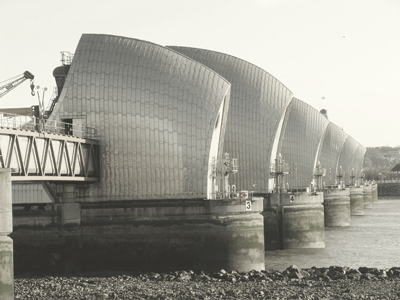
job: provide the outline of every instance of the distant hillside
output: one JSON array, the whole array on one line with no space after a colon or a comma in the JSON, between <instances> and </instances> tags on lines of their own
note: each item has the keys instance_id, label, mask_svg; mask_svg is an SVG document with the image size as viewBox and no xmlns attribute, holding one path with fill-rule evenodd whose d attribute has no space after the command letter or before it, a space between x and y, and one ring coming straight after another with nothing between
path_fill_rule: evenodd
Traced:
<instances>
[{"instance_id":1,"label":"distant hillside","mask_svg":"<svg viewBox=\"0 0 400 300\"><path fill-rule=\"evenodd\" d=\"M367 149L364 160L363 167L367 180L375 180L382 179L386 178L387 179L391 178L393 174L390 173L390 170L395 166L400 163L400 147L389 147L386 146L382 147L371 147Z\"/></svg>"}]
</instances>

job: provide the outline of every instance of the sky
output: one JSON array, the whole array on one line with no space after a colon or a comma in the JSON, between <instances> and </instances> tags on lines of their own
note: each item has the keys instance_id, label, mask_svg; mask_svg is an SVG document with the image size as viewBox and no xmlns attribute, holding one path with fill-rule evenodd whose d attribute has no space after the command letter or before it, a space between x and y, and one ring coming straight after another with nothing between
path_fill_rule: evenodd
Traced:
<instances>
[{"instance_id":1,"label":"sky","mask_svg":"<svg viewBox=\"0 0 400 300\"><path fill-rule=\"evenodd\" d=\"M82 33L102 33L140 39L159 44L202 48L230 54L254 64L273 75L293 92L295 97L318 109L328 109L328 118L365 147L400 146L400 0L167 0L71 0L67 1L51 0L0 0L2 15L0 19L0 83L21 74L27 70L35 75L35 85L49 88L44 97L45 103L49 102L55 83L52 73L55 67L61 65L61 50L74 53ZM38 98L30 94L29 82L27 81L0 99L0 108L27 107L38 104Z\"/></svg>"}]
</instances>

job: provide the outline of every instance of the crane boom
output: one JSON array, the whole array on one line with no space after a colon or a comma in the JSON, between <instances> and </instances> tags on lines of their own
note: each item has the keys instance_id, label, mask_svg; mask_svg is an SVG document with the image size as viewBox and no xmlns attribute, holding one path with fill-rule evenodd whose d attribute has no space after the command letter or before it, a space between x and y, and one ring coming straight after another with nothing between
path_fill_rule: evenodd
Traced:
<instances>
[{"instance_id":1,"label":"crane boom","mask_svg":"<svg viewBox=\"0 0 400 300\"><path fill-rule=\"evenodd\" d=\"M31 81L31 88L32 92L30 93L34 96L35 95L33 91L33 82L34 76L31 72L27 71L26 70L23 74L19 75L18 76L7 80L0 83L0 98L28 79ZM4 84L2 83L7 82Z\"/></svg>"}]
</instances>

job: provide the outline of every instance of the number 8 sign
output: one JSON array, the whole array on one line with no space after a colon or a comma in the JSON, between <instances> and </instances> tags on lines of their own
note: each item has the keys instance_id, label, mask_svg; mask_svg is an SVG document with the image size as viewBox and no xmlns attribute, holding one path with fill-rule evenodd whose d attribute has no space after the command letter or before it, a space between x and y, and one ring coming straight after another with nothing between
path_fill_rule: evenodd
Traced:
<instances>
[{"instance_id":1,"label":"number 8 sign","mask_svg":"<svg viewBox=\"0 0 400 300\"><path fill-rule=\"evenodd\" d=\"M246 211L251 211L252 207L252 205L251 201L246 201L245 207L246 205Z\"/></svg>"}]
</instances>

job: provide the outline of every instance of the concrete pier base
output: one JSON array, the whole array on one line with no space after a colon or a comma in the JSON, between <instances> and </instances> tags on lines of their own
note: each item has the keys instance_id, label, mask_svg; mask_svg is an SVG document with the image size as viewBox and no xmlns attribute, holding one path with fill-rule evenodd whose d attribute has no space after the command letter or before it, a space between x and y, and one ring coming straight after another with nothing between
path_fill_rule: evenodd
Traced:
<instances>
[{"instance_id":1,"label":"concrete pier base","mask_svg":"<svg viewBox=\"0 0 400 300\"><path fill-rule=\"evenodd\" d=\"M11 173L9 169L0 169L0 299L5 300L9 300L14 299L14 274L13 269L13 242L11 238L7 236L11 233L13 228L12 217L12 198Z\"/></svg>"},{"instance_id":2,"label":"concrete pier base","mask_svg":"<svg viewBox=\"0 0 400 300\"><path fill-rule=\"evenodd\" d=\"M49 271L49 265L53 264L56 270L71 274L83 271L117 270L138 271L159 271L188 270L213 272L222 269L244 271L265 269L263 211L263 202L261 197L258 200L206 200L200 199L123 201L88 203L71 203L55 204L56 208L41 212L37 211L28 212L21 210L15 212L15 225L13 235L17 265L16 272L28 272L27 267L37 270L43 267ZM38 226L35 218L47 221ZM27 219L32 220L28 226ZM32 214L27 218L27 212Z\"/></svg>"},{"instance_id":3,"label":"concrete pier base","mask_svg":"<svg viewBox=\"0 0 400 300\"><path fill-rule=\"evenodd\" d=\"M283 243L282 220L282 206L275 205L271 205L271 201L269 197L264 200L264 209L263 213L264 221L264 229L265 247L265 251L269 251L282 250L284 249Z\"/></svg>"},{"instance_id":4,"label":"concrete pier base","mask_svg":"<svg viewBox=\"0 0 400 300\"><path fill-rule=\"evenodd\" d=\"M377 184L373 184L371 187L372 197L372 201L373 203L378 201L378 188Z\"/></svg>"},{"instance_id":5,"label":"concrete pier base","mask_svg":"<svg viewBox=\"0 0 400 300\"><path fill-rule=\"evenodd\" d=\"M263 219L262 214L263 204L261 199L250 203L252 209L246 211L246 201L201 200L193 206L164 201L164 207L150 207L143 203L132 211L134 220L129 224L117 219L112 224L112 228L108 225L96 225L102 218L102 213L111 214L105 209L97 209L86 206L82 208L83 219L82 223L83 229L82 246L84 250L82 254L84 269L96 267L99 251L88 251L93 247L103 251L113 251L115 243L125 250L120 253L122 261L115 261L116 264L128 264L139 269L168 270L186 269L201 270L212 272L222 269L247 271L265 269Z\"/></svg>"},{"instance_id":6,"label":"concrete pier base","mask_svg":"<svg viewBox=\"0 0 400 300\"><path fill-rule=\"evenodd\" d=\"M372 190L371 186L364 186L363 189L363 195L364 205L364 209L368 209L372 208Z\"/></svg>"},{"instance_id":7,"label":"concrete pier base","mask_svg":"<svg viewBox=\"0 0 400 300\"><path fill-rule=\"evenodd\" d=\"M7 236L0 236L0 299L5 300L10 300L14 299L14 281L13 260L13 242L11 238Z\"/></svg>"},{"instance_id":8,"label":"concrete pier base","mask_svg":"<svg viewBox=\"0 0 400 300\"><path fill-rule=\"evenodd\" d=\"M303 248L325 248L324 208L322 204L323 200L323 193L313 194L309 193L284 194L272 194L264 200L264 212L263 212L265 223L264 230L266 250L277 250Z\"/></svg>"},{"instance_id":9,"label":"concrete pier base","mask_svg":"<svg viewBox=\"0 0 400 300\"><path fill-rule=\"evenodd\" d=\"M364 215L364 202L363 187L351 187L350 190L350 203L351 215Z\"/></svg>"},{"instance_id":10,"label":"concrete pier base","mask_svg":"<svg viewBox=\"0 0 400 300\"><path fill-rule=\"evenodd\" d=\"M343 227L350 226L351 220L350 197L350 188L342 189L338 189L328 189L324 190L323 194L324 200L324 209L325 227Z\"/></svg>"},{"instance_id":11,"label":"concrete pier base","mask_svg":"<svg viewBox=\"0 0 400 300\"><path fill-rule=\"evenodd\" d=\"M62 204L57 204L58 216L60 216L61 225L62 229L63 241L63 250L64 272L66 275L70 275L79 274L81 271L81 251L82 247L81 242L81 233L80 229L81 221L81 207L79 203L64 203Z\"/></svg>"}]
</instances>

